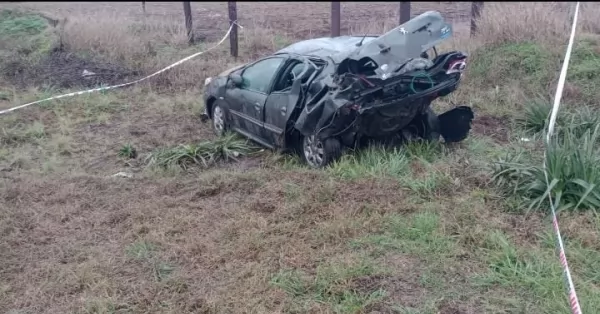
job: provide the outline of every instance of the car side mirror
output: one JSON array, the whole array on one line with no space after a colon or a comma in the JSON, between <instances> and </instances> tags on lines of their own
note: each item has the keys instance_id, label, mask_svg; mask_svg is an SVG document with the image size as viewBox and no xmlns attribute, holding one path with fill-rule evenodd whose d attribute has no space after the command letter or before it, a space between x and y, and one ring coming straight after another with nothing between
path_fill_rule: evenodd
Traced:
<instances>
[{"instance_id":1,"label":"car side mirror","mask_svg":"<svg viewBox=\"0 0 600 314\"><path fill-rule=\"evenodd\" d=\"M242 86L243 80L240 74L235 73L230 75L230 78L234 86L238 87Z\"/></svg>"}]
</instances>

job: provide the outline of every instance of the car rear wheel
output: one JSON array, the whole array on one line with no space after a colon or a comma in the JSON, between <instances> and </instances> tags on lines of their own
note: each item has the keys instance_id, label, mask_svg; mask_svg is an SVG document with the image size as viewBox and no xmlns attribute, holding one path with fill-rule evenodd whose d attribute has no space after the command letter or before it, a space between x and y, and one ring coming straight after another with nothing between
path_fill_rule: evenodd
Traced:
<instances>
[{"instance_id":1,"label":"car rear wheel","mask_svg":"<svg viewBox=\"0 0 600 314\"><path fill-rule=\"evenodd\" d=\"M419 139L427 141L438 141L440 138L440 129L438 117L429 106L424 113L418 115L406 128L402 130L402 134L405 140L414 140Z\"/></svg>"},{"instance_id":2,"label":"car rear wheel","mask_svg":"<svg viewBox=\"0 0 600 314\"><path fill-rule=\"evenodd\" d=\"M226 125L225 112L218 102L213 104L212 113L212 121L213 129L216 135L221 136L227 131Z\"/></svg>"},{"instance_id":3,"label":"car rear wheel","mask_svg":"<svg viewBox=\"0 0 600 314\"><path fill-rule=\"evenodd\" d=\"M329 138L322 141L315 134L310 136L306 136L302 138L300 154L301 153L304 160L308 165L314 168L321 168L326 166L337 159L341 156L341 142L335 138Z\"/></svg>"}]
</instances>

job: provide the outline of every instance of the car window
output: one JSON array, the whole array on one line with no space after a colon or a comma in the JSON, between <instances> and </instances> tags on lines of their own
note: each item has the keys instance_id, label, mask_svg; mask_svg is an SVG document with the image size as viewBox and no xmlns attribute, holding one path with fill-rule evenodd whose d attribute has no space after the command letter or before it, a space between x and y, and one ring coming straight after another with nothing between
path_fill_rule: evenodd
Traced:
<instances>
[{"instance_id":1,"label":"car window","mask_svg":"<svg viewBox=\"0 0 600 314\"><path fill-rule=\"evenodd\" d=\"M292 78L296 78L301 74L305 67L305 64L303 63L298 63L292 68L291 73Z\"/></svg>"},{"instance_id":2,"label":"car window","mask_svg":"<svg viewBox=\"0 0 600 314\"><path fill-rule=\"evenodd\" d=\"M287 67L285 71L274 87L274 91L282 91L287 89L291 87L295 78L301 73L304 67L304 63L297 62Z\"/></svg>"},{"instance_id":3,"label":"car window","mask_svg":"<svg viewBox=\"0 0 600 314\"><path fill-rule=\"evenodd\" d=\"M306 64L304 63L299 63L292 69L293 77L296 78L305 70ZM304 75L302 79L303 84L307 82L307 81L316 69L312 66L309 65L307 71Z\"/></svg>"},{"instance_id":4,"label":"car window","mask_svg":"<svg viewBox=\"0 0 600 314\"><path fill-rule=\"evenodd\" d=\"M305 69L307 65L302 62L298 62L291 66L287 68L285 72L281 78L276 84L273 91L283 91L288 89L292 87L293 83L302 73ZM307 82L311 75L315 70L314 66L309 66L309 67L303 77L301 82L303 84Z\"/></svg>"},{"instance_id":5,"label":"car window","mask_svg":"<svg viewBox=\"0 0 600 314\"><path fill-rule=\"evenodd\" d=\"M243 88L250 90L262 92L267 93L270 84L274 78L280 65L284 62L284 58L279 57L275 57L260 61L252 65L244 70L242 74L243 82Z\"/></svg>"}]
</instances>

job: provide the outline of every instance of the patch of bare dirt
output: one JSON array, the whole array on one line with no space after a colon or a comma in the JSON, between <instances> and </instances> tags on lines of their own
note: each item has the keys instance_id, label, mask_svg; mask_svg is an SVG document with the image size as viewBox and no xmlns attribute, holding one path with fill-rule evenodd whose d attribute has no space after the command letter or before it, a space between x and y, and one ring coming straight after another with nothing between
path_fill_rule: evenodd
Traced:
<instances>
[{"instance_id":1,"label":"patch of bare dirt","mask_svg":"<svg viewBox=\"0 0 600 314\"><path fill-rule=\"evenodd\" d=\"M393 313L394 311L387 304L392 304L410 308L418 308L429 295L429 291L420 283L421 269L419 260L405 255L391 253L381 258L381 262L391 267L395 270L393 275L360 278L353 283L358 286L360 291L371 293L380 288L385 289L387 296L384 303L374 305L368 310L382 313Z\"/></svg>"},{"instance_id":2,"label":"patch of bare dirt","mask_svg":"<svg viewBox=\"0 0 600 314\"><path fill-rule=\"evenodd\" d=\"M508 132L509 128L509 121L510 121L508 117L500 117L502 118L486 115L481 115L483 116L478 116L474 119L472 124L472 128L474 132L480 134L490 137L500 143L507 143L509 140Z\"/></svg>"},{"instance_id":3,"label":"patch of bare dirt","mask_svg":"<svg viewBox=\"0 0 600 314\"><path fill-rule=\"evenodd\" d=\"M465 309L459 304L457 302L449 301L444 301L439 308L438 313L441 314L471 314L478 313L473 311L469 311Z\"/></svg>"},{"instance_id":4,"label":"patch of bare dirt","mask_svg":"<svg viewBox=\"0 0 600 314\"><path fill-rule=\"evenodd\" d=\"M87 59L72 53L55 50L48 55L42 58L39 63L31 65L25 59L15 58L11 61L5 62L4 66L0 70L3 76L11 83L21 88L33 86L49 86L61 88L84 87L96 87L101 84L110 85L124 82L128 79L139 74L113 62L102 61Z\"/></svg>"},{"instance_id":5,"label":"patch of bare dirt","mask_svg":"<svg viewBox=\"0 0 600 314\"><path fill-rule=\"evenodd\" d=\"M584 213L576 212L578 213L563 212L559 218L561 225L562 233L566 236L576 239L581 242L582 246L595 250L600 250L600 230L598 227L599 218L593 213L589 212Z\"/></svg>"},{"instance_id":6,"label":"patch of bare dirt","mask_svg":"<svg viewBox=\"0 0 600 314\"><path fill-rule=\"evenodd\" d=\"M543 219L543 216L537 213L532 213L525 218L521 215L515 214L508 214L504 215L505 221L500 227L508 234L514 234L517 244L522 245L531 245L539 243L541 240L538 233L543 230L546 226Z\"/></svg>"}]
</instances>

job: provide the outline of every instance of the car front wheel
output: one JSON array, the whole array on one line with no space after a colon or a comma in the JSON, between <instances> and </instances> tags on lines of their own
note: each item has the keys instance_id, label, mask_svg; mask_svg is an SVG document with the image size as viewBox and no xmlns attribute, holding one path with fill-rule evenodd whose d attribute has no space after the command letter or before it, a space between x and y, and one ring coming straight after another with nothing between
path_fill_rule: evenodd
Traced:
<instances>
[{"instance_id":1,"label":"car front wheel","mask_svg":"<svg viewBox=\"0 0 600 314\"><path fill-rule=\"evenodd\" d=\"M216 134L216 135L221 136L226 132L226 125L225 112L224 110L219 103L215 103L213 106L212 111L212 121L213 129Z\"/></svg>"},{"instance_id":2,"label":"car front wheel","mask_svg":"<svg viewBox=\"0 0 600 314\"><path fill-rule=\"evenodd\" d=\"M308 165L314 168L321 168L326 166L337 159L341 156L341 142L335 138L329 138L322 141L315 135L310 136L305 136L302 138L301 153L303 158Z\"/></svg>"}]
</instances>

